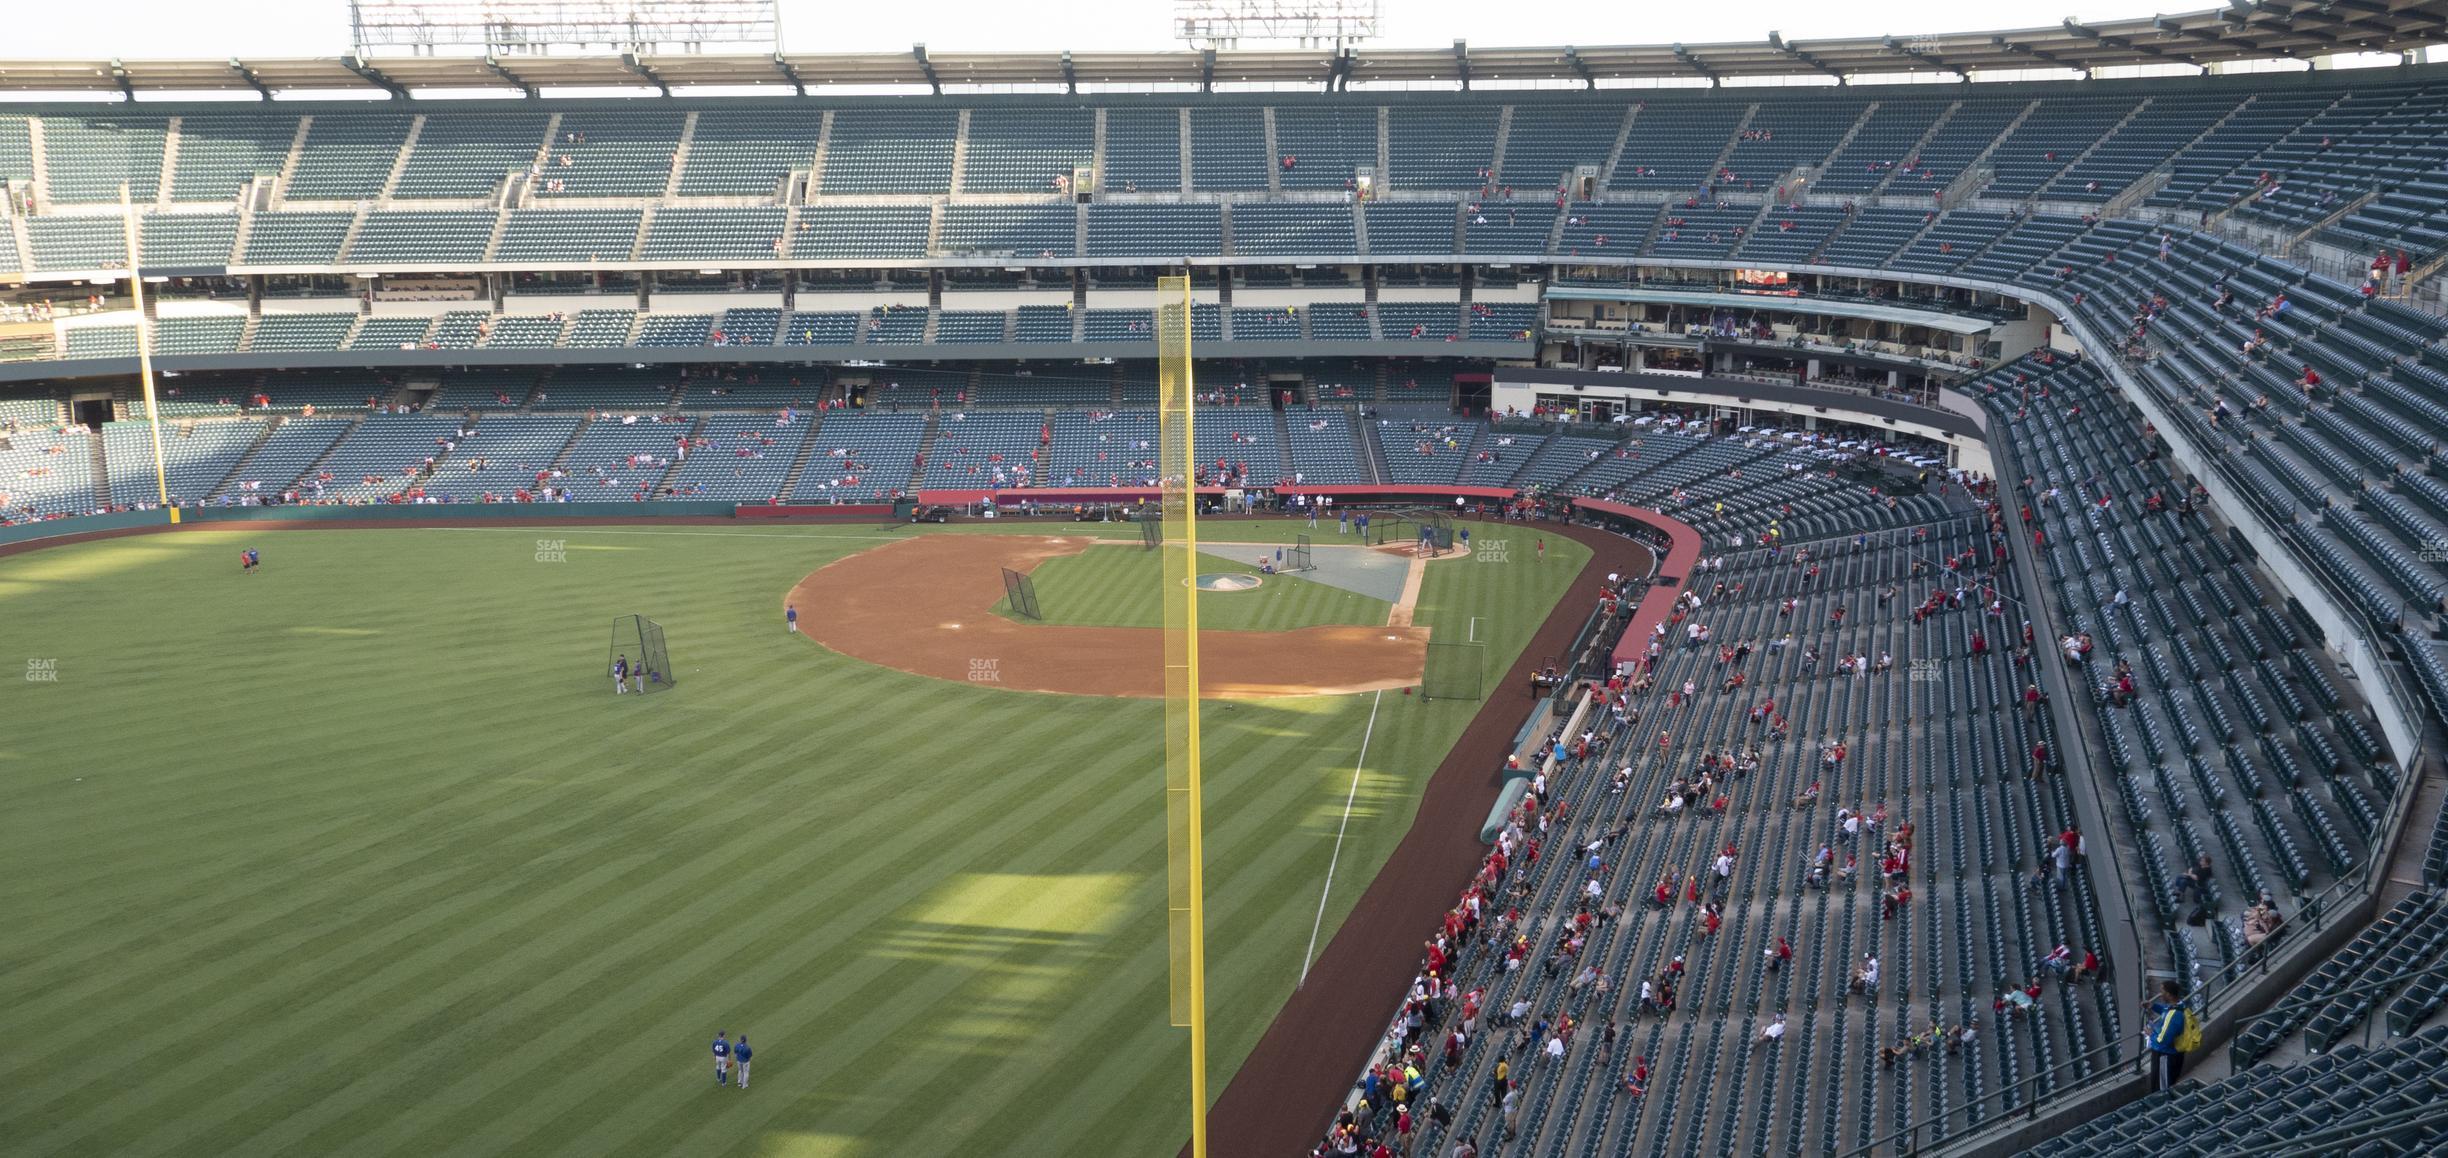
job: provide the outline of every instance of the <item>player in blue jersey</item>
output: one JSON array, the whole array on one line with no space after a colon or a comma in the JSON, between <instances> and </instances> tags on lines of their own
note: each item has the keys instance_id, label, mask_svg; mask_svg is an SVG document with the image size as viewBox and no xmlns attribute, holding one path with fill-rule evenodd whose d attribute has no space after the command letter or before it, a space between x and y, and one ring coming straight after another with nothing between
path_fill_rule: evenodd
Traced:
<instances>
[{"instance_id":1,"label":"player in blue jersey","mask_svg":"<svg viewBox=\"0 0 2448 1158\"><path fill-rule=\"evenodd\" d=\"M625 694L627 689L626 684L630 671L630 666L624 654L615 659L611 669L616 694Z\"/></svg>"},{"instance_id":2,"label":"player in blue jersey","mask_svg":"<svg viewBox=\"0 0 2448 1158\"><path fill-rule=\"evenodd\" d=\"M723 1031L719 1031L712 1044L715 1072L718 1085L728 1085L732 1048Z\"/></svg>"},{"instance_id":3,"label":"player in blue jersey","mask_svg":"<svg viewBox=\"0 0 2448 1158\"><path fill-rule=\"evenodd\" d=\"M750 1068L752 1052L747 1036L744 1032L734 1046L732 1052L738 1066L738 1087L744 1091L749 1083Z\"/></svg>"}]
</instances>

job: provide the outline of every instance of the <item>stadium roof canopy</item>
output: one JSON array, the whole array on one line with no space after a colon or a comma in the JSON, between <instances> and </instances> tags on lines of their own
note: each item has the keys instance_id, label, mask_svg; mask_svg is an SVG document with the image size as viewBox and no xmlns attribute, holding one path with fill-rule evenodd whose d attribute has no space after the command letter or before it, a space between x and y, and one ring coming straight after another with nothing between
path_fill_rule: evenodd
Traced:
<instances>
[{"instance_id":1,"label":"stadium roof canopy","mask_svg":"<svg viewBox=\"0 0 2448 1158\"><path fill-rule=\"evenodd\" d=\"M600 88L774 87L784 91L905 86L1193 87L1312 84L1327 88L1377 84L1557 83L1596 86L1604 82L1826 76L1847 79L1891 74L2057 69L2084 72L2123 66L2208 66L2229 62L2400 52L2448 43L2448 4L2438 0L2230 0L2226 7L2175 15L2004 31L1848 38L1691 45L1642 45L1388 50L929 53L922 45L906 53L518 57L432 56L242 60L94 61L0 60L0 94L209 92L253 90L268 100L274 92L370 91L405 97L421 90Z\"/></svg>"}]
</instances>

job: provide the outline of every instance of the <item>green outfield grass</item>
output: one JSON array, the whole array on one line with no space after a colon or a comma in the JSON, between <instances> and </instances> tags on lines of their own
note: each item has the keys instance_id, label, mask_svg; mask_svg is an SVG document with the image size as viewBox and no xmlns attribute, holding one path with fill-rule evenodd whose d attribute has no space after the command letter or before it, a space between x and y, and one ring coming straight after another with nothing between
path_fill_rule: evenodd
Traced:
<instances>
[{"instance_id":1,"label":"green outfield grass","mask_svg":"<svg viewBox=\"0 0 2448 1158\"><path fill-rule=\"evenodd\" d=\"M1031 571L1043 623L1075 626L1164 627L1164 609L1161 601L1162 555L1133 546L1095 547L1079 554L1048 559ZM1239 592L1203 592L1198 606L1201 627L1209 630L1278 631L1320 625L1383 625L1391 609L1391 603L1289 574L1265 576L1257 589ZM1255 564L1205 550L1199 554L1199 573L1260 573ZM996 613L1011 617L1007 603L998 603Z\"/></svg>"},{"instance_id":2,"label":"green outfield grass","mask_svg":"<svg viewBox=\"0 0 2448 1158\"><path fill-rule=\"evenodd\" d=\"M0 1155L152 1156L1123 1155L1169 1155L1186 1135L1186 1033L1167 1028L1159 704L994 691L900 674L834 655L782 630L782 594L816 566L907 532L831 527L505 529L183 533L91 542L0 560L0 629L8 665L57 679L0 681ZM1219 1090L1295 983L1364 733L1371 735L1321 944L1406 827L1421 786L1475 707L1386 694L1211 704L1206 713L1213 1088ZM1558 538L1545 561L1431 566L1419 613L1442 630L1477 616L1491 665L1515 654L1581 563L1582 547ZM643 700L605 694L608 621L634 611L662 621L680 686ZM707 1045L716 1029L750 1033L759 1052L752 1091L714 1087ZM1289 522L1237 525L1235 539L1290 538ZM265 571L241 577L235 555L260 547Z\"/></svg>"}]
</instances>

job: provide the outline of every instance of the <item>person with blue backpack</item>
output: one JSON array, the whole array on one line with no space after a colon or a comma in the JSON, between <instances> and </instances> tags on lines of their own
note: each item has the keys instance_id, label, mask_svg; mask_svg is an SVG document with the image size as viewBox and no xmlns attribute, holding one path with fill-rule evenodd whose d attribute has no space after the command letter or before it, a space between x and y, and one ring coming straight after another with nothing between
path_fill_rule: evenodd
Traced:
<instances>
[{"instance_id":1,"label":"person with blue backpack","mask_svg":"<svg viewBox=\"0 0 2448 1158\"><path fill-rule=\"evenodd\" d=\"M2145 1030L2145 1043L2152 1059L2156 1090L2169 1090L2174 1086L2181 1072L2185 1053L2198 1046L2200 1033L2195 1016L2184 1005L2181 989L2173 980L2161 981L2158 997L2149 1002Z\"/></svg>"}]
</instances>

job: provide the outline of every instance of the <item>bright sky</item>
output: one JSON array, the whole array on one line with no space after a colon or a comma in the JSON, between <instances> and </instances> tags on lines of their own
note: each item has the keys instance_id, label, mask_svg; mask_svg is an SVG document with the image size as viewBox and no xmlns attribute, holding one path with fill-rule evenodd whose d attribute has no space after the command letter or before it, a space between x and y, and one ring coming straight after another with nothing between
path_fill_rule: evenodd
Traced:
<instances>
[{"instance_id":1,"label":"bright sky","mask_svg":"<svg viewBox=\"0 0 2448 1158\"><path fill-rule=\"evenodd\" d=\"M1558 0L1529 4L1466 0L1383 0L1381 47L1443 47L1460 38L1482 46L1757 41L1774 29L1791 39L1882 34L1899 35L2053 25L2067 16L2082 20L2122 19L2215 7L2213 0L2057 0L2045 8L2011 9L1952 0L1742 0L1738 3L1668 4L1650 0ZM109 59L337 56L349 48L348 0L70 0L64 4L12 0L0 58ZM785 47L793 52L900 51L919 41L936 51L1173 49L1169 0L927 0L900 4L847 0L781 0Z\"/></svg>"}]
</instances>

